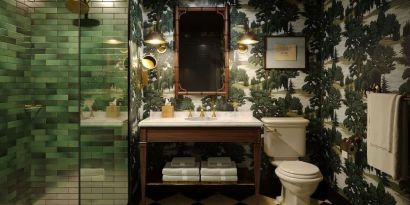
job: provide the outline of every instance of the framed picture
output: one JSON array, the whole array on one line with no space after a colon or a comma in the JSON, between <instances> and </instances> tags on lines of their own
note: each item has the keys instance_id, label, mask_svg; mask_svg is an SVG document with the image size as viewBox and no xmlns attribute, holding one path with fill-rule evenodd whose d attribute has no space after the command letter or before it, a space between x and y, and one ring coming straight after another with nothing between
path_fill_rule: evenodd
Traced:
<instances>
[{"instance_id":1,"label":"framed picture","mask_svg":"<svg viewBox=\"0 0 410 205\"><path fill-rule=\"evenodd\" d=\"M306 45L306 38L303 36L269 36L265 38L265 69L305 69L307 64Z\"/></svg>"}]
</instances>

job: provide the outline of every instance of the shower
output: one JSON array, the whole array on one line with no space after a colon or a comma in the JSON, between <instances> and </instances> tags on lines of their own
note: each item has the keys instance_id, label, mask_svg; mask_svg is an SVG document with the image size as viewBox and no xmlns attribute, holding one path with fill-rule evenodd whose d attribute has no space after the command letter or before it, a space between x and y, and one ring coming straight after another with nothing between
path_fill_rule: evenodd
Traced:
<instances>
[{"instance_id":1,"label":"shower","mask_svg":"<svg viewBox=\"0 0 410 205\"><path fill-rule=\"evenodd\" d=\"M73 25L81 27L92 27L99 26L101 22L96 19L92 19L88 18L89 6L89 1L85 0L66 0L65 3L66 8L73 13L79 14L80 15L84 14L84 18L82 19L77 19L73 20Z\"/></svg>"}]
</instances>

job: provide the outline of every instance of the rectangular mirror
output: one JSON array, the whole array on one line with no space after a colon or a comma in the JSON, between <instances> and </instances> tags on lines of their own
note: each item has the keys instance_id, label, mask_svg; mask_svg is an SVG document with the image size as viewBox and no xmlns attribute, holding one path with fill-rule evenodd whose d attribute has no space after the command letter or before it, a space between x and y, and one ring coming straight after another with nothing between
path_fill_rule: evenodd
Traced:
<instances>
[{"instance_id":1,"label":"rectangular mirror","mask_svg":"<svg viewBox=\"0 0 410 205\"><path fill-rule=\"evenodd\" d=\"M229 72L228 63L228 9L225 7L176 7L175 24L175 95L228 95Z\"/></svg>"}]
</instances>

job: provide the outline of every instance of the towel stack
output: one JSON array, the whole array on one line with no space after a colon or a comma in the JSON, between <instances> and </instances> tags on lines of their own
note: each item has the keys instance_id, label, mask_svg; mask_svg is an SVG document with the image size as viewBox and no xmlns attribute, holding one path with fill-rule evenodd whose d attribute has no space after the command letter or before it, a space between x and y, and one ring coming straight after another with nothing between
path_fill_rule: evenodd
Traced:
<instances>
[{"instance_id":1,"label":"towel stack","mask_svg":"<svg viewBox=\"0 0 410 205\"><path fill-rule=\"evenodd\" d=\"M228 157L210 157L209 156L208 161L203 161L201 164L201 181L206 182L217 182L234 181L238 181L237 172L237 168L235 162L231 161L232 160Z\"/></svg>"},{"instance_id":2,"label":"towel stack","mask_svg":"<svg viewBox=\"0 0 410 205\"><path fill-rule=\"evenodd\" d=\"M200 163L195 161L195 157L174 157L171 162L167 162L165 166L162 171L163 176L162 178L164 182L181 182L185 181L192 182L198 182L200 179L199 172L200 174Z\"/></svg>"}]
</instances>

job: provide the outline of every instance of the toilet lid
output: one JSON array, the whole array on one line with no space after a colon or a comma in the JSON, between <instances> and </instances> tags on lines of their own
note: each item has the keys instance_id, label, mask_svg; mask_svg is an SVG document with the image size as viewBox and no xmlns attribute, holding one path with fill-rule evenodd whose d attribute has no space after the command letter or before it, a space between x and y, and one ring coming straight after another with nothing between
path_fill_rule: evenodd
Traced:
<instances>
[{"instance_id":1,"label":"toilet lid","mask_svg":"<svg viewBox=\"0 0 410 205\"><path fill-rule=\"evenodd\" d=\"M320 171L317 166L316 166L312 164L300 161L286 161L279 164L278 169L286 173L288 173L292 175L303 176L303 178L310 176L313 177L318 177L316 176L320 175Z\"/></svg>"}]
</instances>

